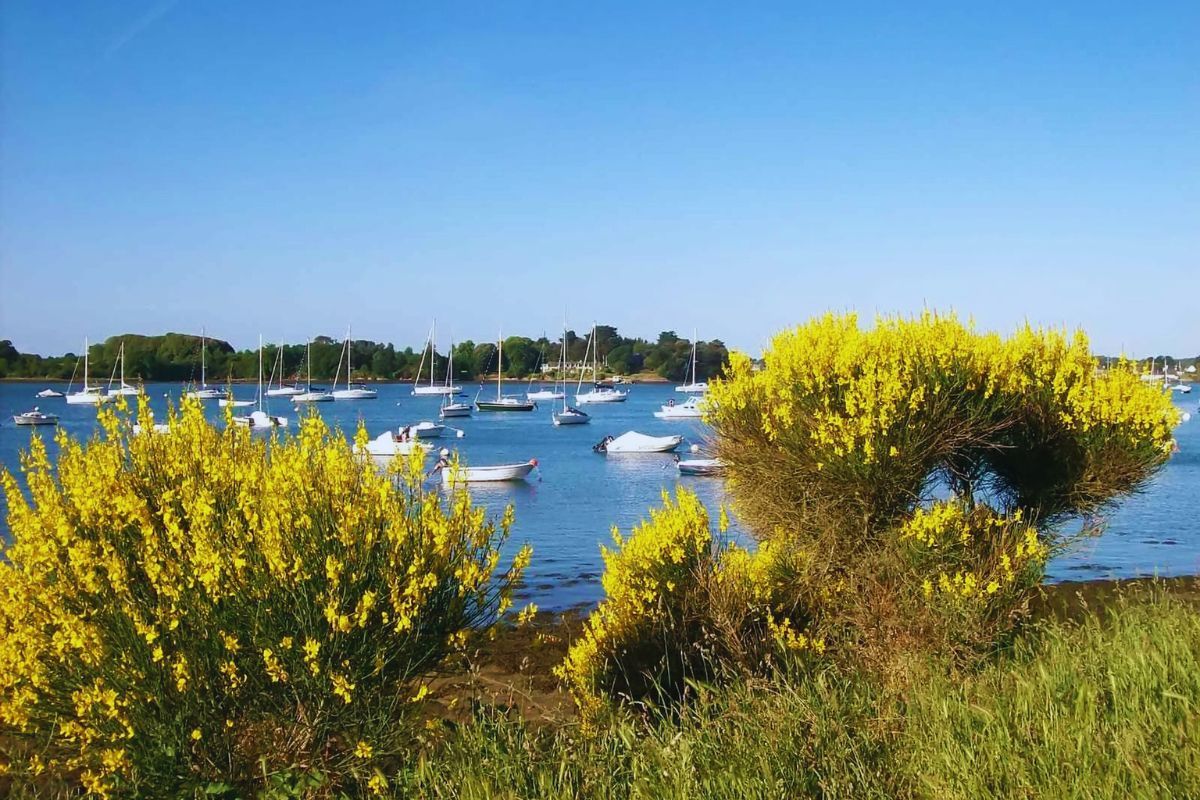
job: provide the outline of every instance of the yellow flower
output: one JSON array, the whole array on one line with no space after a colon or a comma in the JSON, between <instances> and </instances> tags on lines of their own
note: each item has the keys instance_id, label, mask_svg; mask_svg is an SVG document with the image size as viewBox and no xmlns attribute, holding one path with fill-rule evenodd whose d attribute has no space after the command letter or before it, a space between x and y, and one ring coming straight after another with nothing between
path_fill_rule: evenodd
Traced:
<instances>
[{"instance_id":1,"label":"yellow flower","mask_svg":"<svg viewBox=\"0 0 1200 800\"><path fill-rule=\"evenodd\" d=\"M202 734L199 728L196 728L191 731L190 738L194 741L198 741L202 738Z\"/></svg>"},{"instance_id":2,"label":"yellow flower","mask_svg":"<svg viewBox=\"0 0 1200 800\"><path fill-rule=\"evenodd\" d=\"M365 741L359 741L355 748L354 753L355 757L362 759L370 759L373 755L374 751L371 745Z\"/></svg>"}]
</instances>

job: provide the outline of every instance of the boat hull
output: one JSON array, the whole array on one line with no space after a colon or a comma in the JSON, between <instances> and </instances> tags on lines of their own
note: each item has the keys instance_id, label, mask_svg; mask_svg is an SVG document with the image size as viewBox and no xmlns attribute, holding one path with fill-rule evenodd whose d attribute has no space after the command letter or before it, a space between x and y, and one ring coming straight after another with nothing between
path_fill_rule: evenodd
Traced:
<instances>
[{"instance_id":1,"label":"boat hull","mask_svg":"<svg viewBox=\"0 0 1200 800\"><path fill-rule=\"evenodd\" d=\"M717 459L692 459L679 461L677 465L678 470L681 475L712 476L718 476L723 474L725 469L724 463Z\"/></svg>"},{"instance_id":2,"label":"boat hull","mask_svg":"<svg viewBox=\"0 0 1200 800\"><path fill-rule=\"evenodd\" d=\"M305 393L305 389L297 387L281 387L283 388L269 389L264 394L269 397L286 396L297 396Z\"/></svg>"},{"instance_id":3,"label":"boat hull","mask_svg":"<svg viewBox=\"0 0 1200 800\"><path fill-rule=\"evenodd\" d=\"M308 403L329 402L334 401L334 396L326 392L309 392L295 395L291 397L293 403L302 404Z\"/></svg>"},{"instance_id":4,"label":"boat hull","mask_svg":"<svg viewBox=\"0 0 1200 800\"><path fill-rule=\"evenodd\" d=\"M674 435L659 437L651 436L632 431L605 443L603 452L610 455L664 453L673 452L683 441L683 435Z\"/></svg>"},{"instance_id":5,"label":"boat hull","mask_svg":"<svg viewBox=\"0 0 1200 800\"><path fill-rule=\"evenodd\" d=\"M391 431L382 434L368 442L366 446L367 454L377 457L409 456L415 449L425 453L431 450L433 446L414 440L399 442Z\"/></svg>"},{"instance_id":6,"label":"boat hull","mask_svg":"<svg viewBox=\"0 0 1200 800\"><path fill-rule=\"evenodd\" d=\"M68 405L98 405L109 402L115 399L114 397L97 393L88 392L86 393L80 392L66 395L65 399Z\"/></svg>"},{"instance_id":7,"label":"boat hull","mask_svg":"<svg viewBox=\"0 0 1200 800\"><path fill-rule=\"evenodd\" d=\"M362 400L377 399L377 391L366 389L350 389L346 390L336 390L331 394L335 400Z\"/></svg>"},{"instance_id":8,"label":"boat hull","mask_svg":"<svg viewBox=\"0 0 1200 800\"><path fill-rule=\"evenodd\" d=\"M455 386L416 386L411 393L414 396L437 396L456 395L461 392L461 387Z\"/></svg>"},{"instance_id":9,"label":"boat hull","mask_svg":"<svg viewBox=\"0 0 1200 800\"><path fill-rule=\"evenodd\" d=\"M46 425L50 426L57 425L59 420L56 415L32 414L22 414L13 416L14 424L20 426L41 426Z\"/></svg>"},{"instance_id":10,"label":"boat hull","mask_svg":"<svg viewBox=\"0 0 1200 800\"><path fill-rule=\"evenodd\" d=\"M255 430L262 430L276 428L284 428L288 426L288 421L286 417L269 415L264 412L256 411L247 416L238 416L233 418L234 423L241 427L245 427Z\"/></svg>"},{"instance_id":11,"label":"boat hull","mask_svg":"<svg viewBox=\"0 0 1200 800\"><path fill-rule=\"evenodd\" d=\"M63 392L51 389L46 389L36 393L36 397L41 398L60 398L65 397L65 393Z\"/></svg>"},{"instance_id":12,"label":"boat hull","mask_svg":"<svg viewBox=\"0 0 1200 800\"><path fill-rule=\"evenodd\" d=\"M565 399L566 395L562 392L556 392L548 390L532 392L526 393L526 398L531 401L542 400L560 400Z\"/></svg>"},{"instance_id":13,"label":"boat hull","mask_svg":"<svg viewBox=\"0 0 1200 800\"><path fill-rule=\"evenodd\" d=\"M444 485L453 485L465 483L522 481L527 477L536 465L533 461L521 464L475 467L445 467L441 469L442 481Z\"/></svg>"},{"instance_id":14,"label":"boat hull","mask_svg":"<svg viewBox=\"0 0 1200 800\"><path fill-rule=\"evenodd\" d=\"M482 412L530 412L536 409L537 405L533 402L511 402L511 403L491 401L476 401L475 405L478 410Z\"/></svg>"},{"instance_id":15,"label":"boat hull","mask_svg":"<svg viewBox=\"0 0 1200 800\"><path fill-rule=\"evenodd\" d=\"M443 407L440 412L440 417L445 418L459 418L471 416L472 408L469 404L451 404Z\"/></svg>"},{"instance_id":16,"label":"boat hull","mask_svg":"<svg viewBox=\"0 0 1200 800\"><path fill-rule=\"evenodd\" d=\"M582 412L577 412L573 413L569 412L557 412L552 415L553 424L557 426L586 424L590 422L590 416Z\"/></svg>"},{"instance_id":17,"label":"boat hull","mask_svg":"<svg viewBox=\"0 0 1200 800\"><path fill-rule=\"evenodd\" d=\"M581 394L577 394L575 398L577 404L592 404L626 402L627 396L627 392L612 391L593 392Z\"/></svg>"}]
</instances>

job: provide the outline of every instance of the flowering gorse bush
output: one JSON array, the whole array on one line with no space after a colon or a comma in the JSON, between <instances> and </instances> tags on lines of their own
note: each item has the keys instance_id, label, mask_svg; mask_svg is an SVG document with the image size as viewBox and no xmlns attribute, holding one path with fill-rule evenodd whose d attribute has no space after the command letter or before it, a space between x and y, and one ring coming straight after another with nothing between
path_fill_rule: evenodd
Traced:
<instances>
[{"instance_id":1,"label":"flowering gorse bush","mask_svg":"<svg viewBox=\"0 0 1200 800\"><path fill-rule=\"evenodd\" d=\"M267 441L233 425L220 430L206 422L198 402L186 402L163 433L134 433L130 415L108 409L100 411L101 433L84 445L59 431L57 470L36 436L22 462L29 499L11 474L2 473L12 539L0 564L0 765L18 783L77 778L94 795L174 794L217 780L253 787L257 777L291 765L334 770L345 781L376 792L387 785L375 762L406 746L406 725L429 690L422 677L503 612L530 554L527 547L502 571L499 550L508 534L512 511L496 524L461 491L445 502L422 490L420 461L398 463L385 474L314 415L302 418L298 436ZM138 422L148 432L152 423L144 399Z\"/></svg>"},{"instance_id":2,"label":"flowering gorse bush","mask_svg":"<svg viewBox=\"0 0 1200 800\"><path fill-rule=\"evenodd\" d=\"M664 493L662 508L650 509L650 517L625 537L613 530L614 549L603 548L605 598L586 621L583 631L556 672L563 679L587 721L603 709L605 696L657 701L678 699L690 679L711 677L719 670L751 671L767 665L780 650L793 652L824 648L824 642L807 637L788 614L796 611L776 604L778 561L771 546L753 553L714 536L707 511L693 492L681 488L674 499ZM718 531L724 534L729 521L722 510Z\"/></svg>"},{"instance_id":3,"label":"flowering gorse bush","mask_svg":"<svg viewBox=\"0 0 1200 800\"><path fill-rule=\"evenodd\" d=\"M1009 338L979 333L950 316L925 313L916 318L884 318L864 330L854 315L828 315L777 336L764 356L765 368L755 372L746 356L734 355L727 378L711 387L706 413L715 430L718 455L726 463L735 509L757 539L797 554L791 589L834 638L888 648L901 644L988 646L1013 619L1027 590L1039 581L1046 556L1058 543L1058 524L1072 515L1089 515L1144 484L1169 456L1177 413L1164 392L1146 385L1128 364L1100 372L1084 335L1024 327ZM901 601L914 586L923 609Z\"/></svg>"}]
</instances>

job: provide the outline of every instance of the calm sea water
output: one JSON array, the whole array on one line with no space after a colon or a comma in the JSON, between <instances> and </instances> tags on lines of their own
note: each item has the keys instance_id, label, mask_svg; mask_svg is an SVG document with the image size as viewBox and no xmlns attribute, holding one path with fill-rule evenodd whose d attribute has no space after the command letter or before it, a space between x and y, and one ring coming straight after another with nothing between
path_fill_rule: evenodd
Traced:
<instances>
[{"instance_id":1,"label":"calm sea water","mask_svg":"<svg viewBox=\"0 0 1200 800\"><path fill-rule=\"evenodd\" d=\"M609 457L594 454L590 447L604 436L634 430L657 436L677 431L687 436L681 452L694 442L703 446L706 430L699 422L664 422L651 413L670 398L683 399L669 387L634 385L626 403L586 407L593 419L589 425L555 428L550 421L551 402L530 413L476 413L473 417L446 421L466 433L459 439L449 430L441 445L458 450L469 464L509 463L537 458L542 467L524 484L474 485L472 493L478 503L498 512L509 502L515 506L514 546L528 540L535 548L524 594L545 609L560 609L597 602L602 594L599 579L602 568L599 545L608 543L613 524L625 531L647 515L647 509L660 501L661 493L686 484L713 510L726 498L719 478L679 477L670 455ZM1176 399L1180 407L1197 417L1177 429L1180 448L1146 492L1126 500L1109 516L1107 530L1049 565L1052 581L1200 573L1200 421L1194 394ZM423 420L436 420L439 398L411 397L409 384L380 386L378 400L344 401L313 406L330 422L352 435L360 417L373 437L386 429ZM77 437L88 437L95 428L95 409L68 405L61 399L35 399L40 384L0 384L0 464L15 471L19 452L28 445L31 429L14 427L11 416L36 406L60 415L62 426ZM157 409L165 409L166 397L178 398L179 385L153 384L146 387ZM271 412L297 418L284 398L272 399ZM241 386L234 394L250 398L254 388ZM212 401L209 415L218 420L221 412ZM514 383L507 391L525 391Z\"/></svg>"}]
</instances>

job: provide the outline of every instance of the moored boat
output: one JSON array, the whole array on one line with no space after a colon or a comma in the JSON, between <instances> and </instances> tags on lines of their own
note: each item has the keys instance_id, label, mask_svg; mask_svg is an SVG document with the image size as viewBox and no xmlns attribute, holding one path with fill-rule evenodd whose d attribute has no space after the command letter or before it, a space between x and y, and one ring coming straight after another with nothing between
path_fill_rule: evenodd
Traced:
<instances>
[{"instance_id":1,"label":"moored boat","mask_svg":"<svg viewBox=\"0 0 1200 800\"><path fill-rule=\"evenodd\" d=\"M696 459L677 460L677 469L681 475L710 476L718 476L724 474L725 464L718 459L712 458L694 458Z\"/></svg>"},{"instance_id":2,"label":"moored boat","mask_svg":"<svg viewBox=\"0 0 1200 800\"><path fill-rule=\"evenodd\" d=\"M492 412L529 412L537 409L537 403L517 397L502 394L503 354L503 340L502 335L498 338L497 357L497 381L496 396L494 400L482 401L476 398L475 405L479 411Z\"/></svg>"},{"instance_id":3,"label":"moored boat","mask_svg":"<svg viewBox=\"0 0 1200 800\"><path fill-rule=\"evenodd\" d=\"M359 400L376 399L378 395L377 390L369 389L362 383L351 384L352 366L352 340L351 331L349 326L343 352L347 370L346 389L334 389L332 395L335 400ZM336 387L341 368L342 358L340 355L337 374L336 372L333 385Z\"/></svg>"},{"instance_id":4,"label":"moored boat","mask_svg":"<svg viewBox=\"0 0 1200 800\"><path fill-rule=\"evenodd\" d=\"M405 439L397 431L386 431L367 442L366 449L367 453L373 456L380 457L406 456L417 450L428 452L432 450L432 445L427 444L411 438Z\"/></svg>"},{"instance_id":5,"label":"moored boat","mask_svg":"<svg viewBox=\"0 0 1200 800\"><path fill-rule=\"evenodd\" d=\"M61 398L65 397L65 392L64 392L48 388L36 393L36 397L45 399L46 398Z\"/></svg>"},{"instance_id":6,"label":"moored boat","mask_svg":"<svg viewBox=\"0 0 1200 800\"><path fill-rule=\"evenodd\" d=\"M682 403L677 404L674 400L670 400L661 407L660 411L654 412L654 417L667 420L688 419L698 419L702 417L703 413L701 406L704 398L697 396L692 396Z\"/></svg>"},{"instance_id":7,"label":"moored boat","mask_svg":"<svg viewBox=\"0 0 1200 800\"><path fill-rule=\"evenodd\" d=\"M99 405L116 399L107 394L99 386L92 386L88 385L89 373L89 343L85 337L84 356L83 355L84 366L83 386L78 392L67 392L65 399L68 404L89 405Z\"/></svg>"},{"instance_id":8,"label":"moored boat","mask_svg":"<svg viewBox=\"0 0 1200 800\"><path fill-rule=\"evenodd\" d=\"M618 437L607 436L600 442L593 446L593 450L598 453L615 454L668 453L675 450L683 441L683 435L672 435L657 437L630 430Z\"/></svg>"},{"instance_id":9,"label":"moored boat","mask_svg":"<svg viewBox=\"0 0 1200 800\"><path fill-rule=\"evenodd\" d=\"M454 466L443 458L436 469L440 471L443 485L453 485L465 483L523 481L538 465L537 459L532 459L525 463L485 466Z\"/></svg>"},{"instance_id":10,"label":"moored boat","mask_svg":"<svg viewBox=\"0 0 1200 800\"><path fill-rule=\"evenodd\" d=\"M57 425L59 420L58 415L42 413L37 406L30 411L24 412L13 416L14 423L19 426L28 426Z\"/></svg>"}]
</instances>

